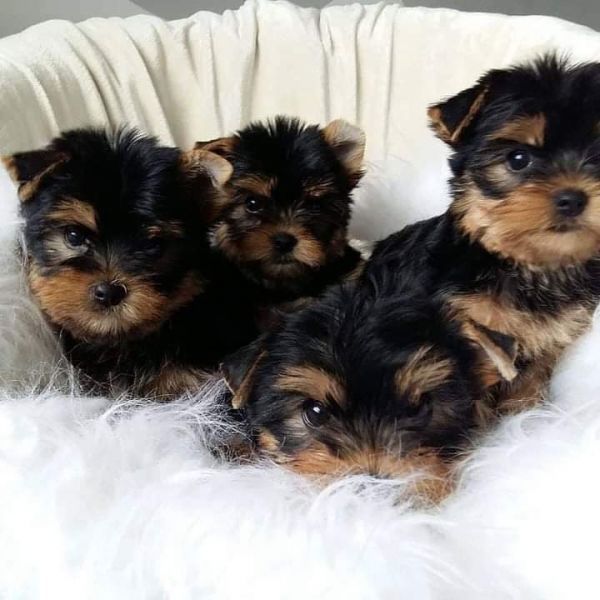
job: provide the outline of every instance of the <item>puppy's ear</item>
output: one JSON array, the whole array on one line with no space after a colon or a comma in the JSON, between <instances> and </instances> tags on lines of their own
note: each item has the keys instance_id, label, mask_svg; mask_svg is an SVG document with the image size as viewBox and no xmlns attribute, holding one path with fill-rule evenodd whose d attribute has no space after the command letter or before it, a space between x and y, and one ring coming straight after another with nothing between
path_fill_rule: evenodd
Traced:
<instances>
[{"instance_id":1,"label":"puppy's ear","mask_svg":"<svg viewBox=\"0 0 600 600\"><path fill-rule=\"evenodd\" d=\"M322 134L325 140L332 148L337 158L343 166L347 173L353 178L360 178L362 171L365 146L365 134L360 128L342 119L338 119L331 122L322 129Z\"/></svg>"},{"instance_id":2,"label":"puppy's ear","mask_svg":"<svg viewBox=\"0 0 600 600\"><path fill-rule=\"evenodd\" d=\"M207 150L225 158L228 158L233 152L237 138L233 136L218 138L208 141L200 141L196 142L195 147L196 151L201 149Z\"/></svg>"},{"instance_id":3,"label":"puppy's ear","mask_svg":"<svg viewBox=\"0 0 600 600\"><path fill-rule=\"evenodd\" d=\"M518 349L516 341L512 337L490 329L472 320L462 325L463 332L476 348L478 352L478 360L475 367L480 380L484 387L489 387L501 381L512 381L518 374L515 364Z\"/></svg>"},{"instance_id":4,"label":"puppy's ear","mask_svg":"<svg viewBox=\"0 0 600 600\"><path fill-rule=\"evenodd\" d=\"M247 403L252 384L252 379L255 371L259 363L266 355L264 348L264 341L265 335L227 357L220 367L227 386L234 396L231 401L233 408L240 409Z\"/></svg>"},{"instance_id":5,"label":"puppy's ear","mask_svg":"<svg viewBox=\"0 0 600 600\"><path fill-rule=\"evenodd\" d=\"M429 107L428 112L431 128L440 139L453 147L459 146L461 142L465 140L469 127L474 121L485 103L489 90L489 83L481 82L468 89L462 91L456 95L442 102Z\"/></svg>"},{"instance_id":6,"label":"puppy's ear","mask_svg":"<svg viewBox=\"0 0 600 600\"><path fill-rule=\"evenodd\" d=\"M200 148L196 147L190 151L183 153L182 160L182 167L186 175L192 179L201 176L208 177L214 186L218 188L222 187L231 177L233 170L232 165L223 157L215 153L204 148Z\"/></svg>"},{"instance_id":7,"label":"puppy's ear","mask_svg":"<svg viewBox=\"0 0 600 600\"><path fill-rule=\"evenodd\" d=\"M60 165L68 160L68 156L64 153L50 149L43 149L28 152L18 153L11 155L2 157L2 161L10 176L19 186L19 196L22 202L29 200L35 193L39 184L45 176L51 173Z\"/></svg>"}]
</instances>

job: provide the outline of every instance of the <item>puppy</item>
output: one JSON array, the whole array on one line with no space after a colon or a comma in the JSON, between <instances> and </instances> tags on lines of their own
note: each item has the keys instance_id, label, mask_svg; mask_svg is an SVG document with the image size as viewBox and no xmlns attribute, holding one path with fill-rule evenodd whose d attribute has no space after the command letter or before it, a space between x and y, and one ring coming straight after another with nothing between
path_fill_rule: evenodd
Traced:
<instances>
[{"instance_id":1,"label":"puppy","mask_svg":"<svg viewBox=\"0 0 600 600\"><path fill-rule=\"evenodd\" d=\"M479 400L488 389L514 370L515 345L512 339L475 324L460 324L447 319L443 305L435 298L421 293L418 279L397 275L385 266L372 270L362 282L336 287L306 309L288 317L278 328L228 358L222 366L225 379L233 394L233 406L244 410L257 451L290 469L326 480L349 473L364 473L380 477L416 476L411 492L427 502L439 502L452 488L452 460L467 446L479 423Z\"/></svg>"},{"instance_id":2,"label":"puppy","mask_svg":"<svg viewBox=\"0 0 600 600\"><path fill-rule=\"evenodd\" d=\"M89 379L90 385L119 392L130 389L166 397L198 385L204 370L217 364L224 353L253 338L242 329L231 334L225 300L216 298L210 287L206 217L207 206L231 173L231 166L223 158L202 149L185 154L178 149L160 146L156 140L126 129L113 134L95 130L77 130L64 133L44 149L7 156L4 162L18 186L24 220L28 278L32 294L62 340L67 356Z\"/></svg>"},{"instance_id":3,"label":"puppy","mask_svg":"<svg viewBox=\"0 0 600 600\"><path fill-rule=\"evenodd\" d=\"M278 305L288 310L304 304L303 299L318 296L330 285L357 273L362 256L347 243L347 230L351 212L351 193L362 176L362 162L365 142L363 131L342 120L333 121L323 128L313 125L305 125L296 119L277 117L272 122L252 124L232 136L196 145L224 156L233 165L233 174L224 187L225 195L215 198L212 246L234 269L237 275L235 286L261 310Z\"/></svg>"},{"instance_id":4,"label":"puppy","mask_svg":"<svg viewBox=\"0 0 600 600\"><path fill-rule=\"evenodd\" d=\"M511 383L500 383L490 398L500 411L521 409L538 400L554 366L564 349L588 329L600 292L600 63L571 66L553 56L546 56L531 63L505 70L493 70L482 77L476 85L428 109L433 131L452 148L451 164L453 201L446 214L409 227L377 245L371 262L375 269L383 265L417 275L430 294L440 292L452 318L475 322L514 338L518 342L517 375Z\"/></svg>"}]
</instances>

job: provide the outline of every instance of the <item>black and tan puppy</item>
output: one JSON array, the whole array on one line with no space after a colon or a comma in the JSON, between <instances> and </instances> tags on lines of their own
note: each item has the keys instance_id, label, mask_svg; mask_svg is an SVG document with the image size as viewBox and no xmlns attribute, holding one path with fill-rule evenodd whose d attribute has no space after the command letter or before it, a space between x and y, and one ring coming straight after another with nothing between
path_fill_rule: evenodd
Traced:
<instances>
[{"instance_id":1,"label":"black and tan puppy","mask_svg":"<svg viewBox=\"0 0 600 600\"><path fill-rule=\"evenodd\" d=\"M235 311L224 315L228 299L217 298L210 286L206 216L207 206L230 175L231 167L223 158L203 150L186 153L160 145L153 139L125 130L112 134L92 129L66 132L44 149L16 154L4 160L18 186L24 220L28 275L33 296L62 339L68 357L89 377L89 382L104 389L132 389L156 395L170 395L198 385L204 369L216 365L222 356L253 337L242 327L236 328Z\"/></svg>"},{"instance_id":2,"label":"black and tan puppy","mask_svg":"<svg viewBox=\"0 0 600 600\"><path fill-rule=\"evenodd\" d=\"M364 147L364 134L359 128L339 119L322 128L304 124L296 119L277 117L272 122L252 124L232 136L197 145L223 155L233 165L233 174L225 186L225 194L216 200L212 238L213 246L235 269L240 277L236 287L244 286L244 296L258 306L271 306L321 294L328 286L350 276L358 268L361 261L360 254L347 244L347 230L351 212L351 193L361 178Z\"/></svg>"},{"instance_id":3,"label":"black and tan puppy","mask_svg":"<svg viewBox=\"0 0 600 600\"><path fill-rule=\"evenodd\" d=\"M355 473L365 473L384 478L420 474L412 491L430 501L439 501L451 490L452 466L457 453L467 448L481 420L479 399L485 397L488 388L514 371L514 343L510 338L474 324L460 324L447 318L443 304L420 292L418 280L396 274L384 266L372 271L362 282L337 287L305 309L289 316L279 328L228 358L221 368L233 394L233 406L244 410L258 452L295 471L325 479Z\"/></svg>"},{"instance_id":4,"label":"black and tan puppy","mask_svg":"<svg viewBox=\"0 0 600 600\"><path fill-rule=\"evenodd\" d=\"M432 128L454 150L451 158L453 202L446 214L409 227L377 245L371 264L414 273L430 293L442 292L449 312L456 318L471 320L515 338L518 344L517 376L511 384L500 384L493 395L503 410L515 410L537 400L561 352L588 328L600 294L600 63L569 66L551 55L522 66L489 72L473 87L429 109Z\"/></svg>"}]
</instances>

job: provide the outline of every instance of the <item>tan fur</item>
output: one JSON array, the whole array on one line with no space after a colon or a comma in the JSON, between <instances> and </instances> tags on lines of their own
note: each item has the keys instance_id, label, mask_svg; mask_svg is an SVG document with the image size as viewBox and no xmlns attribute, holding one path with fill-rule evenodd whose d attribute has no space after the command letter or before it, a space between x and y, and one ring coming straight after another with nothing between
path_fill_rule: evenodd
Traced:
<instances>
[{"instance_id":1,"label":"tan fur","mask_svg":"<svg viewBox=\"0 0 600 600\"><path fill-rule=\"evenodd\" d=\"M73 247L67 244L63 230L55 228L47 237L45 241L45 250L49 263L53 265L58 265L71 259L83 256L88 250L87 244L77 247Z\"/></svg>"},{"instance_id":2,"label":"tan fur","mask_svg":"<svg viewBox=\"0 0 600 600\"><path fill-rule=\"evenodd\" d=\"M57 169L62 164L66 161L66 157L64 157L59 159L54 163L50 165L31 180L21 184L18 191L19 199L23 202L29 201L37 192L41 183L45 177L49 175ZM10 165L12 170L8 172L13 176L19 177L15 167L14 162Z\"/></svg>"},{"instance_id":3,"label":"tan fur","mask_svg":"<svg viewBox=\"0 0 600 600\"><path fill-rule=\"evenodd\" d=\"M365 134L360 128L342 119L338 119L331 122L321 130L324 138L334 151L336 155L350 176L362 174L362 170L365 144Z\"/></svg>"},{"instance_id":4,"label":"tan fur","mask_svg":"<svg viewBox=\"0 0 600 600\"><path fill-rule=\"evenodd\" d=\"M429 345L418 350L396 374L394 379L399 396L408 397L409 401L414 404L419 402L422 394L437 388L450 378L453 372L452 363L449 359L439 356Z\"/></svg>"},{"instance_id":5,"label":"tan fur","mask_svg":"<svg viewBox=\"0 0 600 600\"><path fill-rule=\"evenodd\" d=\"M239 262L270 261L275 253L272 240L273 236L279 233L288 233L295 236L298 242L291 255L298 263L311 267L319 267L326 259L325 253L320 242L304 228L289 223L273 224L269 223L263 224L250 231L242 237L234 240L229 237L227 223L221 223L214 232L214 243L230 258ZM265 265L265 268L273 271L273 275L277 275L281 271L284 275L289 270L293 271L297 266L292 263L280 265L281 264Z\"/></svg>"},{"instance_id":6,"label":"tan fur","mask_svg":"<svg viewBox=\"0 0 600 600\"><path fill-rule=\"evenodd\" d=\"M260 196L268 199L277 184L277 179L273 177L262 176L258 174L249 174L242 177L239 177L232 181L232 186L235 190L252 195Z\"/></svg>"},{"instance_id":7,"label":"tan fur","mask_svg":"<svg viewBox=\"0 0 600 600\"><path fill-rule=\"evenodd\" d=\"M450 495L455 487L455 477L453 465L441 459L438 452L424 448L411 453L407 458L407 473L416 473L421 474L412 482L409 492L426 504L435 505L440 503Z\"/></svg>"},{"instance_id":8,"label":"tan fur","mask_svg":"<svg viewBox=\"0 0 600 600\"><path fill-rule=\"evenodd\" d=\"M544 399L552 373L558 358L556 354L550 352L537 359L514 380L508 383L504 382L484 396L477 400L475 406L475 420L480 431L489 431L490 427L494 426L502 416L515 414L535 407Z\"/></svg>"},{"instance_id":9,"label":"tan fur","mask_svg":"<svg viewBox=\"0 0 600 600\"><path fill-rule=\"evenodd\" d=\"M326 180L322 181L318 181L307 183L304 188L304 192L307 197L316 199L321 198L328 195L337 192L335 182L331 180Z\"/></svg>"},{"instance_id":10,"label":"tan fur","mask_svg":"<svg viewBox=\"0 0 600 600\"><path fill-rule=\"evenodd\" d=\"M408 477L412 479L406 492L426 504L438 504L453 490L453 477L452 466L441 458L434 450L425 448L413 451L404 456L392 454L383 450L358 449L342 457L334 454L322 442L314 441L304 449L293 455L289 456L280 452L280 446L276 439L270 432L264 430L259 434L258 441L260 448L265 454L284 466L299 473L316 478L325 483L342 476L352 474L368 474L387 478Z\"/></svg>"},{"instance_id":11,"label":"tan fur","mask_svg":"<svg viewBox=\"0 0 600 600\"><path fill-rule=\"evenodd\" d=\"M76 337L84 339L98 337L111 337L121 335L144 335L156 330L174 311L188 303L201 291L201 283L193 273L184 279L176 293L169 297L160 294L143 279L109 271L82 272L67 266L55 272L45 273L35 265L31 265L29 272L29 284L34 297L51 322L70 331ZM100 281L118 281L127 287L128 295L122 303L108 311L97 310L91 296L91 288Z\"/></svg>"},{"instance_id":12,"label":"tan fur","mask_svg":"<svg viewBox=\"0 0 600 600\"><path fill-rule=\"evenodd\" d=\"M5 155L0 157L1 160L4 167L13 181L18 183L19 179L18 171L14 157L11 155Z\"/></svg>"},{"instance_id":13,"label":"tan fur","mask_svg":"<svg viewBox=\"0 0 600 600\"><path fill-rule=\"evenodd\" d=\"M493 330L512 336L518 343L520 356L533 362L532 366L527 368L509 383L503 383L495 396L500 403L494 410L498 412L516 412L519 405L522 410L539 401L548 382L553 368L563 351L590 327L592 316L592 310L582 306L570 306L551 316L537 315L516 309L511 304L489 294L469 294L454 297L449 300L454 312L454 316L462 320L474 320ZM479 366L482 383L488 386L498 382L497 373L486 367L485 363ZM482 410L480 414L484 415L486 411Z\"/></svg>"},{"instance_id":14,"label":"tan fur","mask_svg":"<svg viewBox=\"0 0 600 600\"><path fill-rule=\"evenodd\" d=\"M336 377L322 369L309 365L296 365L298 366L287 367L278 378L276 385L279 390L286 392L294 392L325 404L329 404L333 401L340 406L344 405L346 396L344 386Z\"/></svg>"},{"instance_id":15,"label":"tan fur","mask_svg":"<svg viewBox=\"0 0 600 600\"><path fill-rule=\"evenodd\" d=\"M240 409L247 403L250 392L252 388L253 379L255 371L259 364L267 355L266 351L260 352L255 361L248 370L238 389L233 388L230 382L226 378L225 381L228 387L233 394L231 404L234 409Z\"/></svg>"},{"instance_id":16,"label":"tan fur","mask_svg":"<svg viewBox=\"0 0 600 600\"><path fill-rule=\"evenodd\" d=\"M96 214L94 208L89 204L83 201L73 198L64 198L57 206L57 207L46 216L49 221L54 221L61 222L65 224L79 225L84 227L93 232L97 232Z\"/></svg>"},{"instance_id":17,"label":"tan fur","mask_svg":"<svg viewBox=\"0 0 600 600\"><path fill-rule=\"evenodd\" d=\"M207 150L218 154L225 157L233 152L238 139L232 135L228 137L223 137L204 142L196 142L194 148Z\"/></svg>"},{"instance_id":18,"label":"tan fur","mask_svg":"<svg viewBox=\"0 0 600 600\"><path fill-rule=\"evenodd\" d=\"M544 145L545 130L546 124L546 118L542 113L530 116L524 116L508 122L490 136L490 139L495 139L508 140L532 146L541 147Z\"/></svg>"},{"instance_id":19,"label":"tan fur","mask_svg":"<svg viewBox=\"0 0 600 600\"><path fill-rule=\"evenodd\" d=\"M483 106L488 89L484 88L476 98L465 116L452 132L443 119L443 114L439 105L429 107L427 112L431 126L438 137L443 141L449 144L455 144L459 139L462 132L472 121Z\"/></svg>"},{"instance_id":20,"label":"tan fur","mask_svg":"<svg viewBox=\"0 0 600 600\"><path fill-rule=\"evenodd\" d=\"M438 138L447 143L449 143L452 137L452 133L443 121L442 112L441 108L438 106L432 106L427 109L427 115L429 119L430 125L436 134Z\"/></svg>"},{"instance_id":21,"label":"tan fur","mask_svg":"<svg viewBox=\"0 0 600 600\"><path fill-rule=\"evenodd\" d=\"M536 360L534 364L530 366L516 382L511 385L499 395L499 402L495 408L496 415L506 415L515 414L534 407L540 403L546 393L549 382L558 357L551 352Z\"/></svg>"},{"instance_id":22,"label":"tan fur","mask_svg":"<svg viewBox=\"0 0 600 600\"><path fill-rule=\"evenodd\" d=\"M518 342L520 355L527 359L536 359L550 351L560 352L586 331L591 322L591 310L581 306L569 306L554 315L538 315L516 309L512 304L490 294L464 294L449 299L449 303L461 320L470 319L488 328L513 337Z\"/></svg>"},{"instance_id":23,"label":"tan fur","mask_svg":"<svg viewBox=\"0 0 600 600\"><path fill-rule=\"evenodd\" d=\"M508 169L504 161L486 167L485 174L488 180L493 184L502 190L506 190L506 193L518 185L519 181L518 175Z\"/></svg>"},{"instance_id":24,"label":"tan fur","mask_svg":"<svg viewBox=\"0 0 600 600\"><path fill-rule=\"evenodd\" d=\"M200 175L204 175L208 177L216 188L222 187L230 178L233 172L233 167L226 159L210 151L206 148L196 148L187 152L182 152L180 162L182 172L190 178L194 178Z\"/></svg>"},{"instance_id":25,"label":"tan fur","mask_svg":"<svg viewBox=\"0 0 600 600\"><path fill-rule=\"evenodd\" d=\"M265 429L261 429L258 435L258 446L266 453L272 455L278 452L280 445L275 436L269 431Z\"/></svg>"},{"instance_id":26,"label":"tan fur","mask_svg":"<svg viewBox=\"0 0 600 600\"><path fill-rule=\"evenodd\" d=\"M146 396L151 396L154 398L167 400L181 395L185 393L197 391L210 378L211 374L205 370L171 364L165 364L155 376L144 382L140 382L139 391Z\"/></svg>"},{"instance_id":27,"label":"tan fur","mask_svg":"<svg viewBox=\"0 0 600 600\"><path fill-rule=\"evenodd\" d=\"M502 380L513 381L518 374L516 368L511 364L512 369L506 370L492 361L486 360L479 360L475 367L474 367L479 381L484 388L489 388L502 381Z\"/></svg>"},{"instance_id":28,"label":"tan fur","mask_svg":"<svg viewBox=\"0 0 600 600\"><path fill-rule=\"evenodd\" d=\"M489 335L478 326L478 322L470 319L463 313L461 316L463 334L475 344L479 349L479 358L478 363L475 367L481 384L485 387L490 387L501 381L512 381L518 374L515 364L518 350L517 344L508 352L497 344ZM502 331L499 333L506 333Z\"/></svg>"},{"instance_id":29,"label":"tan fur","mask_svg":"<svg viewBox=\"0 0 600 600\"><path fill-rule=\"evenodd\" d=\"M299 262L310 267L317 267L322 265L325 260L325 254L321 243L306 230L300 227L290 227L286 230L297 237L298 243L293 252L293 258Z\"/></svg>"},{"instance_id":30,"label":"tan fur","mask_svg":"<svg viewBox=\"0 0 600 600\"><path fill-rule=\"evenodd\" d=\"M600 183L582 175L569 177L563 176L553 178L545 182L526 183L508 193L505 198L497 200L484 197L473 184L469 184L462 196L453 203L451 210L458 218L459 225L470 238L478 241L488 250L525 265L556 267L585 262L597 254L600 249ZM581 216L576 219L573 229L559 232L551 194L568 187L586 191L590 199L587 207Z\"/></svg>"},{"instance_id":31,"label":"tan fur","mask_svg":"<svg viewBox=\"0 0 600 600\"><path fill-rule=\"evenodd\" d=\"M475 400L474 409L474 420L479 430L483 432L489 431L491 427L497 423L499 413L496 409L496 398L493 390L491 390Z\"/></svg>"}]
</instances>

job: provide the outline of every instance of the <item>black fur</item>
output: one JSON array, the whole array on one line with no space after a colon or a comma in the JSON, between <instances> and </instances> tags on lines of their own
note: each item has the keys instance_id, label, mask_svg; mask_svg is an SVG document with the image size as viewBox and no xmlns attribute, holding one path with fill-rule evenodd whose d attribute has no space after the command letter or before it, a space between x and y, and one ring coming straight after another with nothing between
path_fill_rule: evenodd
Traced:
<instances>
[{"instance_id":1,"label":"black fur","mask_svg":"<svg viewBox=\"0 0 600 600\"><path fill-rule=\"evenodd\" d=\"M101 243L126 260L126 267L133 273L145 274L155 270L157 255L165 258L160 271L151 281L157 290L168 294L195 263L194 257L206 252L206 241L201 229L200 210L182 192L183 179L179 171L180 150L161 146L152 138L143 137L134 130L121 130L113 137L100 130L76 130L63 133L42 153L66 158L58 170L43 179L34 199L22 203L21 211L25 221L25 234L28 252L31 258L48 269L59 268L48 255L45 243L50 226L45 217L64 196L80 199L92 206L98 217ZM155 247L145 235L144 228L154 224L159 220L176 221L187 230L181 239L164 239L168 252L157 243ZM93 270L98 266L92 257L85 256L59 266L70 266L83 270ZM28 152L14 156L19 172L31 163Z\"/></svg>"},{"instance_id":2,"label":"black fur","mask_svg":"<svg viewBox=\"0 0 600 600\"><path fill-rule=\"evenodd\" d=\"M432 108L433 128L454 149L451 157L453 202L445 214L407 227L378 244L363 275L368 279L373 270L386 269L399 272L418 281L428 295L436 295L449 307L452 301L465 295L494 299L501 306L543 319L559 317L563 309L580 307L590 317L600 297L600 186L600 137L600 63L572 66L550 54L526 65L488 73L473 87ZM520 339L518 364L520 375L511 386L502 385L496 392L497 399L511 396L536 363L552 366L568 342L548 341L548 347L528 348L528 339ZM571 178L573 188L583 187L588 195L588 202L581 216L565 220L553 210L554 187L560 188L561 177ZM535 115L543 121L542 143L516 142L496 135L508 123ZM502 240L484 232L512 210L518 215L510 221L518 231L507 226ZM506 166L509 154L515 150L530 153L531 161L527 168L514 172ZM464 224L472 198L490 213ZM580 230L593 240L580 255L577 243ZM510 200L513 204L502 216L492 210ZM516 240L522 241L526 250L517 254L512 246ZM534 211L527 213L528 203L538 203ZM488 318L501 320L503 316L489 314ZM570 246L562 243L572 233Z\"/></svg>"},{"instance_id":3,"label":"black fur","mask_svg":"<svg viewBox=\"0 0 600 600\"><path fill-rule=\"evenodd\" d=\"M486 167L504 162L508 151L527 145L489 139L507 122L522 116L543 115L546 121L543 146L525 148L535 155L531 167L522 173L519 184L542 182L563 172L587 176L600 185L600 62L570 66L566 59L550 54L535 61L508 69L488 72L469 92L487 90L482 107L454 144L450 160L453 176L450 182L455 202L462 197L470 178L480 193L492 203L502 200L508 191L487 175ZM510 297L518 307L529 311L554 312L564 304L575 303L595 304L600 294L599 258L596 254L587 261L574 261L562 268L535 268L489 251L477 240L461 231L451 208L446 214L409 227L380 243L373 255L373 260L402 261L402 268L414 268L415 272L430 273L431 288L453 291L488 291L497 296ZM451 98L445 103L448 109L465 112L460 100L457 107ZM598 198L590 198L590 210L600 203ZM464 92L455 96L462 99Z\"/></svg>"},{"instance_id":4,"label":"black fur","mask_svg":"<svg viewBox=\"0 0 600 600\"><path fill-rule=\"evenodd\" d=\"M242 287L245 296L258 306L263 306L294 301L300 298L318 296L330 285L349 275L360 264L360 254L345 243L351 211L351 193L362 175L361 171L348 171L318 126L303 124L300 120L284 117L277 117L265 123L253 123L228 139L225 147L219 144L220 139L208 144L208 148L225 156L233 166L233 174L227 186L231 200L220 211L216 218L215 232L221 228L227 232L221 239L216 233L214 247L234 266L240 280L233 285ZM274 253L259 260L254 259L241 250L227 251L246 238L263 230L265 238L280 229L285 231L287 227L300 228L324 250L322 260L313 265L285 258L289 270L277 270L278 256ZM256 177L263 181L273 180L275 183L268 193L258 195L237 183L248 177ZM250 213L243 209L245 203L256 196L265 206L259 213ZM307 193L308 187L323 185L323 194L316 198ZM297 235L298 240L302 243L302 235Z\"/></svg>"},{"instance_id":5,"label":"black fur","mask_svg":"<svg viewBox=\"0 0 600 600\"><path fill-rule=\"evenodd\" d=\"M505 70L493 70L483 76L469 92L488 90L482 106L454 146L455 151L450 161L454 175L453 182L455 193L461 190L461 179L468 171L475 175L492 161L503 160L511 145L499 140L491 143L485 139L514 117L543 114L547 121L543 148L535 151L538 159L526 177L533 179L544 179L557 172L571 170L579 166L596 179L600 178L600 141L597 125L600 114L598 99L600 95L600 62L570 66L566 59L550 54L535 61ZM504 191L488 179L481 177L476 180L485 195L494 198L501 198ZM453 109L463 110L451 101Z\"/></svg>"},{"instance_id":6,"label":"black fur","mask_svg":"<svg viewBox=\"0 0 600 600\"><path fill-rule=\"evenodd\" d=\"M550 315L567 306L581 304L593 308L600 297L600 261L594 259L583 265L576 265L555 270L532 270L488 251L478 241L473 241L457 227L454 216L449 211L441 215L413 224L377 243L370 259L365 266L365 273L385 265L388 269L412 275L427 294L448 297L471 292L486 294L506 299L519 310Z\"/></svg>"},{"instance_id":7,"label":"black fur","mask_svg":"<svg viewBox=\"0 0 600 600\"><path fill-rule=\"evenodd\" d=\"M213 369L225 355L257 335L242 300L224 293L213 282L215 269L208 246L205 206L215 192L208 176L183 170L180 150L159 145L157 141L130 130L122 130L113 135L99 130L77 130L62 134L44 150L14 155L10 160L14 175L21 183L21 190L54 161L57 167L41 176L32 197L23 199L21 210L25 220L25 240L33 292L63 341L68 358L87 376L88 384L119 393L139 383L144 393L153 393L153 382L168 368ZM63 206L73 199L94 211L96 231L76 223L76 230L88 240L85 245L72 248L65 240L71 221L56 219L57 211ZM123 282L129 293L120 305L108 308L100 307L89 296L94 285L111 277ZM121 315L109 331L97 329L98 322ZM164 297L164 303L149 312L147 304ZM75 278L73 286L63 277L71 272ZM139 302L139 311L131 315L133 301ZM148 234L156 226L162 227L160 234ZM135 291L139 285L146 286L139 293ZM67 310L73 301L74 314ZM54 295L46 293L53 284Z\"/></svg>"},{"instance_id":8,"label":"black fur","mask_svg":"<svg viewBox=\"0 0 600 600\"><path fill-rule=\"evenodd\" d=\"M468 445L478 425L476 402L485 396L486 386L479 377L475 365L486 360L480 348L465 336L459 323L448 319L443 305L436 296L429 296L411 272L396 271L393 265L376 264L359 282L336 287L309 307L291 316L276 330L225 360L223 371L234 393L244 392L243 405L247 420L258 447L283 464L292 463L295 456L317 442L325 446L332 457L343 461L348 459L348 471L352 470L352 452L387 453L398 460L414 451L428 449L447 459ZM344 400L341 406L331 401L327 407L328 420L317 428L306 423L300 427L309 396L278 389L277 380L289 367L314 367L338 380L344 388ZM421 357L424 365L433 360L447 361L451 372L430 391L399 394L395 376L422 348L431 348ZM263 449L260 434L266 432L275 437L279 450ZM371 473L378 475L393 475L383 470L379 471L374 461Z\"/></svg>"}]
</instances>

